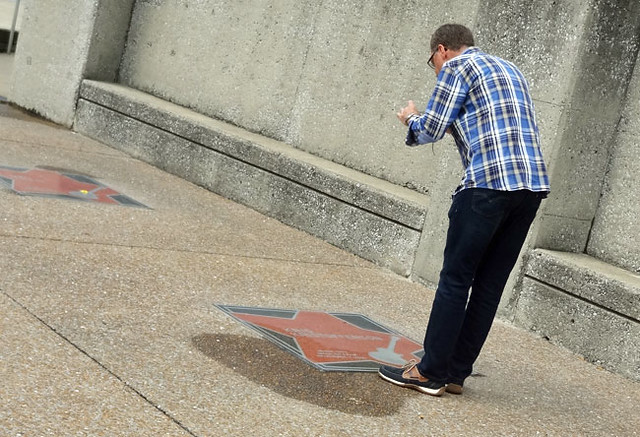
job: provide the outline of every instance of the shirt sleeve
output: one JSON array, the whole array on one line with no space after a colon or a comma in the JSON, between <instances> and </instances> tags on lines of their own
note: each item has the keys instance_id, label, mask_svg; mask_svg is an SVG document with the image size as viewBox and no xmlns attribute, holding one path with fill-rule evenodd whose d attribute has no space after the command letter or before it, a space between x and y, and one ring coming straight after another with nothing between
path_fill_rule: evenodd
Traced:
<instances>
[{"instance_id":1,"label":"shirt sleeve","mask_svg":"<svg viewBox=\"0 0 640 437\"><path fill-rule=\"evenodd\" d=\"M443 138L448 128L458 116L467 96L470 87L455 71L445 64L438 77L435 88L425 111L421 116L412 116L408 121L409 128L405 142L406 145L411 146L435 142Z\"/></svg>"}]
</instances>

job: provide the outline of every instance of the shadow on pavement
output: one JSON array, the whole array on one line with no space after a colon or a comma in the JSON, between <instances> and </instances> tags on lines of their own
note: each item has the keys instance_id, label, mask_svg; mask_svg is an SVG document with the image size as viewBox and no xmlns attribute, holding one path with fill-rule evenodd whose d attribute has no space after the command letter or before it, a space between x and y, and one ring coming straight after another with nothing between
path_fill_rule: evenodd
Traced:
<instances>
[{"instance_id":1,"label":"shadow on pavement","mask_svg":"<svg viewBox=\"0 0 640 437\"><path fill-rule=\"evenodd\" d=\"M263 385L282 395L326 408L337 410L345 413L369 416L385 416L394 414L399 410L407 396L412 394L406 390L399 390L389 384L383 383L375 373L322 372L310 366L265 340L246 336L218 334L202 334L192 339L194 345L204 354L258 384Z\"/></svg>"}]
</instances>

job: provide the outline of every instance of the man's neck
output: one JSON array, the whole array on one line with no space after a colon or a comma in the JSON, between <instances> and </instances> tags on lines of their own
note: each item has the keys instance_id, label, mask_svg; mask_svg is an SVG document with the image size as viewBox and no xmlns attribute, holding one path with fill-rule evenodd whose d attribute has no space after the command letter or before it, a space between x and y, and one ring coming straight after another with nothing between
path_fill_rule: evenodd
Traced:
<instances>
[{"instance_id":1,"label":"man's neck","mask_svg":"<svg viewBox=\"0 0 640 437\"><path fill-rule=\"evenodd\" d=\"M460 55L469 48L467 47L469 46L463 46L456 50L452 50L450 49L445 52L445 61L447 61L456 57Z\"/></svg>"}]
</instances>

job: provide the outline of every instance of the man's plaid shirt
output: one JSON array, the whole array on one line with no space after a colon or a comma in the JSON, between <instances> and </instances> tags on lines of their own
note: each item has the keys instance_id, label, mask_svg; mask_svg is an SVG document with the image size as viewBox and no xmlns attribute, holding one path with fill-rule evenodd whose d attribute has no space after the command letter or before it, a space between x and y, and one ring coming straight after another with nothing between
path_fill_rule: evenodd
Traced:
<instances>
[{"instance_id":1,"label":"man's plaid shirt","mask_svg":"<svg viewBox=\"0 0 640 437\"><path fill-rule=\"evenodd\" d=\"M538 128L535 119L534 108L526 80L522 74L512 63L485 53L474 46L444 64L438 76L434 92L423 115L414 115L408 119L409 129L406 144L410 146L434 142L443 138L449 128L455 140L466 172L457 191L475 187L506 191L525 189L537 192L548 192L550 187L545 164L541 153Z\"/></svg>"}]
</instances>

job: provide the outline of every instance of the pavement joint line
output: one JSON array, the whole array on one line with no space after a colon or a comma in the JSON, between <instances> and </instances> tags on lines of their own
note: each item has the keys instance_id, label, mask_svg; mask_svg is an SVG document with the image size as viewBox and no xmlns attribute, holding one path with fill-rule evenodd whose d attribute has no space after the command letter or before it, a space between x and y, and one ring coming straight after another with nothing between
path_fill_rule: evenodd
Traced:
<instances>
[{"instance_id":1,"label":"pavement joint line","mask_svg":"<svg viewBox=\"0 0 640 437\"><path fill-rule=\"evenodd\" d=\"M287 262L292 264L313 265L336 267L342 267L369 270L385 269L377 266L370 267L353 265L342 263L318 262L299 260L294 260L282 258L253 256L218 252L200 251L185 249L173 248L167 248L138 245L130 245L118 243L112 243L89 241L77 241L58 238L45 238L29 236L17 235L0 234L0 238L7 238L44 241L73 244L94 245L98 246L122 248L139 249L167 252L185 253L215 256L224 256L234 258ZM403 278L399 274L398 278Z\"/></svg>"},{"instance_id":2,"label":"pavement joint line","mask_svg":"<svg viewBox=\"0 0 640 437\"><path fill-rule=\"evenodd\" d=\"M153 408L169 419L192 436L197 437L197 435L168 412L152 401L140 391L119 376L87 352L49 324L4 290L0 288L0 292L5 296L12 301L28 314L64 341L88 358L134 393Z\"/></svg>"}]
</instances>

